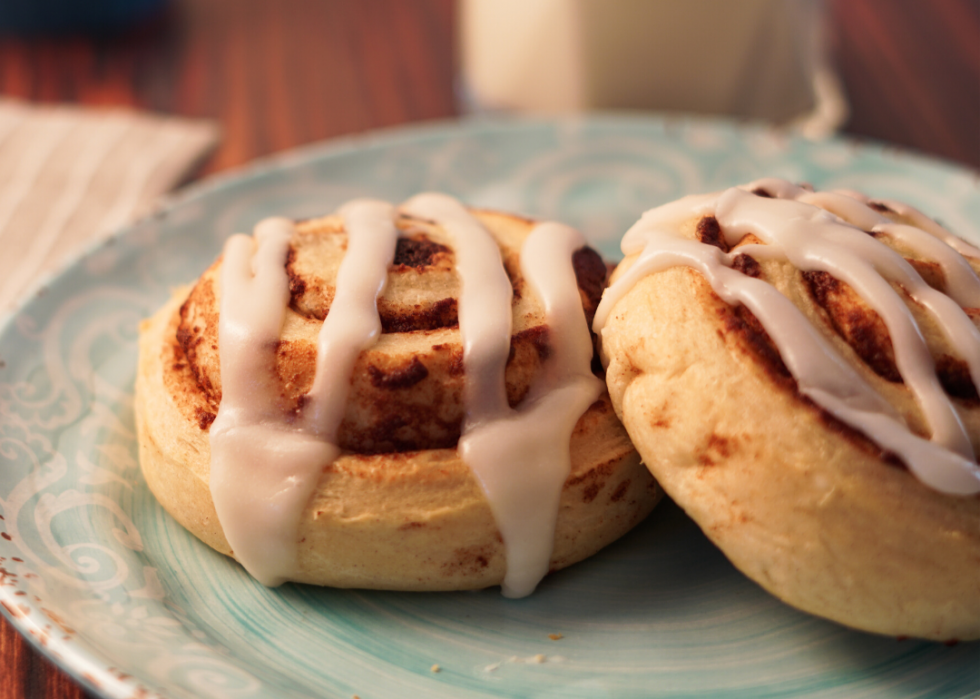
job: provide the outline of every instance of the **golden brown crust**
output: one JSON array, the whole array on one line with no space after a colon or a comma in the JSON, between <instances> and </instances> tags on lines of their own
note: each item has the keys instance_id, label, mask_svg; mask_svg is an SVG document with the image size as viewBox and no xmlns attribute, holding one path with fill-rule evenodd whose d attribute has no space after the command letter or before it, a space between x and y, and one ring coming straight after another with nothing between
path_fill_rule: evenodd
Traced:
<instances>
[{"instance_id":1,"label":"golden brown crust","mask_svg":"<svg viewBox=\"0 0 980 699\"><path fill-rule=\"evenodd\" d=\"M980 498L943 495L921 484L895 458L803 397L758 320L744 310L724 304L701 275L687 267L675 267L645 277L614 306L600 340L612 400L641 456L667 492L744 573L790 604L851 626L881 633L948 640L980 637ZM895 405L918 434L926 433L923 417L904 385L889 375L890 339L882 336L873 313L838 282L801 274L786 263L767 260L746 267L751 275L766 279L793 301L863 377ZM969 398L958 403L975 445L980 437L980 416ZM937 355L953 355L935 329L925 324L929 345ZM710 226L693 217L685 231L692 238L711 239ZM636 261L628 256L614 275L614 280Z\"/></svg>"},{"instance_id":2,"label":"golden brown crust","mask_svg":"<svg viewBox=\"0 0 980 699\"><path fill-rule=\"evenodd\" d=\"M500 537L482 491L454 448L462 416L461 395L464 378L458 330L455 326L384 334L376 346L362 355L355 369L350 401L342 430L342 456L324 469L315 494L304 512L299 533L300 581L334 586L413 590L475 589L501 583L506 567ZM214 549L232 556L217 519L208 484L210 450L207 431L220 400L220 373L216 366L216 265L191 289L184 289L141 328L139 374L135 391L141 465L152 493L176 520ZM572 438L572 472L562 492L551 570L557 570L585 558L625 533L648 514L663 493L641 463L605 394L579 420ZM507 376L509 398L518 402L549 351L547 328L537 302L526 293L515 304L515 331ZM296 400L312 376L311 330L320 323L292 309L279 350L285 404ZM519 220L488 213L483 216L513 250L529 226ZM313 290L326 283L301 271L303 254L292 254L294 287L305 286L298 307L314 304ZM439 261L447 254L442 249L413 249L410 261ZM444 270L420 269L402 260L394 274L442 276ZM336 225L332 218L303 223L302 234ZM577 267L595 283L596 267L587 254ZM524 287L515 259L508 266L517 293ZM432 299L443 293L456 297L448 281ZM403 291L388 304L405 306ZM595 307L598 291L583 291ZM438 242L438 229L426 234Z\"/></svg>"}]
</instances>

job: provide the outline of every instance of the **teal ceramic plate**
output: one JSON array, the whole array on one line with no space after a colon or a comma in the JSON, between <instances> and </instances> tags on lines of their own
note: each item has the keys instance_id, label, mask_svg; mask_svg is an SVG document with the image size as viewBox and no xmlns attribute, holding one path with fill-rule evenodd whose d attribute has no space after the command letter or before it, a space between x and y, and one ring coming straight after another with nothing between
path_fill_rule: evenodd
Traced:
<instances>
[{"instance_id":1,"label":"teal ceramic plate","mask_svg":"<svg viewBox=\"0 0 980 699\"><path fill-rule=\"evenodd\" d=\"M687 193L707 191L769 175L907 200L980 242L980 186L974 172L897 152L839 140L813 144L761 128L714 121L601 117L557 122L465 122L383 133L308 149L196 187L86 255L40 287L0 328L0 598L6 616L51 659L105 697L426 697L430 698L553 697L964 697L980 692L980 643L945 645L861 634L787 608L740 575L675 506L663 505L644 525L590 560L551 577L529 599L507 600L496 590L447 594L407 594L332 590L293 585L267 590L182 530L154 503L137 468L132 408L138 322L164 301L171 286L191 281L211 262L225 237L272 213L300 217L329 212L350 197L369 195L399 200L421 190L445 190L473 204L560 219L579 227L608 254L616 256L618 237L643 210Z\"/></svg>"}]
</instances>

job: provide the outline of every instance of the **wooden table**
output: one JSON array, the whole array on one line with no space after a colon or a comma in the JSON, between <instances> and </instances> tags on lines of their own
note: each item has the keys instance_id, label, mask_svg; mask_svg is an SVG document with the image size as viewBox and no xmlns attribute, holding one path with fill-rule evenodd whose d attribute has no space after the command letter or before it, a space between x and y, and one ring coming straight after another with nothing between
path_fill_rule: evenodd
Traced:
<instances>
[{"instance_id":1,"label":"wooden table","mask_svg":"<svg viewBox=\"0 0 980 699\"><path fill-rule=\"evenodd\" d=\"M455 4L447 0L174 0L164 15L121 37L0 38L0 94L43 102L65 101L96 105L120 105L216 120L223 129L222 143L194 176L200 177L238 166L260 156L344 134L422 120L450 118L458 114L454 92ZM980 2L976 0L828 0L834 54L851 103L852 115L844 133L889 142L980 169ZM76 682L45 659L0 618L0 699L77 699L88 695Z\"/></svg>"}]
</instances>

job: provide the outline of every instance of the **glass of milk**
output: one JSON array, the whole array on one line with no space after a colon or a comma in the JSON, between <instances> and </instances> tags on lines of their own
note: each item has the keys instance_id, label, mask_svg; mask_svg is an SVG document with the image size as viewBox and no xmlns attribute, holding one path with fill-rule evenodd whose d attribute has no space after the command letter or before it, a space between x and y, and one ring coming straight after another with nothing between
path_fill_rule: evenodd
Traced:
<instances>
[{"instance_id":1,"label":"glass of milk","mask_svg":"<svg viewBox=\"0 0 980 699\"><path fill-rule=\"evenodd\" d=\"M462 90L470 107L478 111L503 110L540 114L633 109L727 115L791 124L814 138L832 133L843 121L848 110L836 77L828 64L823 44L823 8L821 0L461 0L459 10Z\"/></svg>"}]
</instances>

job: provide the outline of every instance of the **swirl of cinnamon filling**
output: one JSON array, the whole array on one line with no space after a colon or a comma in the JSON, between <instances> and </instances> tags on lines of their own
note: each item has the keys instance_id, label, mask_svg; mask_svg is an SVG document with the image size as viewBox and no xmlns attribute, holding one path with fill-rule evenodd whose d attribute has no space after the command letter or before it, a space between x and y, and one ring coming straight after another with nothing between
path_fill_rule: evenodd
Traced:
<instances>
[{"instance_id":1,"label":"swirl of cinnamon filling","mask_svg":"<svg viewBox=\"0 0 980 699\"><path fill-rule=\"evenodd\" d=\"M459 439L465 409L462 393L464 383L463 348L459 332L457 306L460 290L451 238L439 224L401 212L396 223L399 233L386 287L376 303L383 332L376 345L364 351L353 368L350 395L337 437L338 447L354 452L369 454L453 447ZM335 297L337 274L348 243L342 217L335 215L299 222L288 249L286 267L289 280L289 304L276 354L276 369L282 385L282 405L295 411L312 385L316 366L318 333ZM552 349L541 303L529 290L520 269L520 246L530 227L529 221L489 211L477 214L494 231L501 248L502 261L513 291L513 326L505 376L508 401L511 406L519 405ZM200 277L182 306L176 336L188 366L208 403L199 418L206 423L216 416L222 393L218 332L220 259ZM572 259L583 307L590 323L599 301L608 271L596 251L584 246L575 252Z\"/></svg>"}]
</instances>

